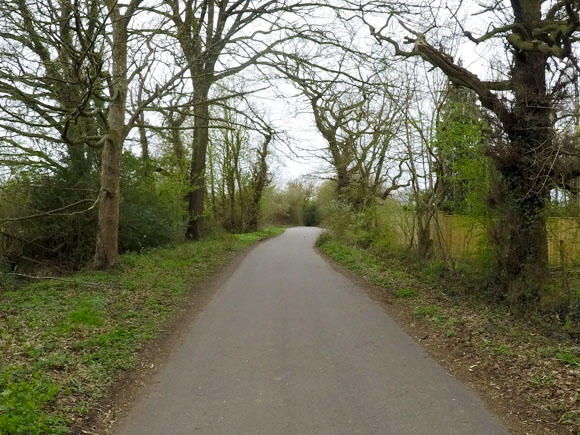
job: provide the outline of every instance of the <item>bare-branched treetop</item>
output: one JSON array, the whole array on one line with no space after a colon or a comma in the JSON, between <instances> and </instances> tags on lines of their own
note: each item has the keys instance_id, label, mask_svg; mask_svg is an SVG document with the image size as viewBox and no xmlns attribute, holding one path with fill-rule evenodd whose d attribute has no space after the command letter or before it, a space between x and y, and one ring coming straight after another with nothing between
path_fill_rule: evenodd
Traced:
<instances>
[{"instance_id":1,"label":"bare-branched treetop","mask_svg":"<svg viewBox=\"0 0 580 435\"><path fill-rule=\"evenodd\" d=\"M580 25L578 3L571 1L548 2L516 0L509 2L490 2L477 5L461 3L455 7L445 4L434 4L430 7L407 5L403 12L394 5L372 3L362 17L372 35L379 41L389 44L396 55L408 58L418 56L442 71L453 84L471 89L476 93L482 105L494 115L501 130L501 136L487 149L501 177L489 201L503 216L494 236L498 250L498 277L506 283L506 294L515 300L536 299L545 269L547 256L544 209L549 199L550 189L580 176L577 141L562 142L555 132L562 98L570 88L572 78L577 77L578 66L576 55ZM496 61L501 53L508 53L507 65L489 81L454 59L443 48L444 25L437 20L444 18L457 23L464 45L487 46L488 62ZM465 23L461 15L465 9L478 18ZM373 7L387 14L388 18L379 19L372 15ZM468 27L476 23L486 23L487 27L479 32ZM401 41L400 34L407 34Z\"/></svg>"}]
</instances>

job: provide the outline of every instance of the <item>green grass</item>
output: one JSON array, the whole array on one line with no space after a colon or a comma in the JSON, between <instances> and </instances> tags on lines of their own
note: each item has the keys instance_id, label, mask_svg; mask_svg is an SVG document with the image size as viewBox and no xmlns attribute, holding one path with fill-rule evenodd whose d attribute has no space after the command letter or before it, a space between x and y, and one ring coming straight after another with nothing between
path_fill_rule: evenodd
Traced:
<instances>
[{"instance_id":1,"label":"green grass","mask_svg":"<svg viewBox=\"0 0 580 435\"><path fill-rule=\"evenodd\" d=\"M394 294L396 298L409 299L414 298L416 297L416 293L413 289L407 288L404 288L396 290Z\"/></svg>"},{"instance_id":2,"label":"green grass","mask_svg":"<svg viewBox=\"0 0 580 435\"><path fill-rule=\"evenodd\" d=\"M371 283L376 286L384 288L399 287L409 288L414 286L416 282L410 275L395 269L390 269L383 264L382 261L361 250L354 246L344 244L331 238L321 236L321 240L318 244L319 248L326 254L350 270L354 271L362 275ZM411 297L410 294L406 297Z\"/></svg>"},{"instance_id":3,"label":"green grass","mask_svg":"<svg viewBox=\"0 0 580 435\"><path fill-rule=\"evenodd\" d=\"M556 356L558 360L564 364L569 365L572 367L576 368L580 368L580 356L576 355L575 353L568 349L563 349L559 352L558 352Z\"/></svg>"},{"instance_id":4,"label":"green grass","mask_svg":"<svg viewBox=\"0 0 580 435\"><path fill-rule=\"evenodd\" d=\"M137 353L147 341L156 337L166 321L176 314L193 285L216 271L241 249L264 238L282 233L284 228L273 227L260 232L240 235L225 235L169 248L159 248L143 254L126 254L121 257L120 267L111 271L85 271L67 279L38 281L18 288L0 288L0 434L58 434L67 432L73 420L83 416L115 380L120 372L134 367Z\"/></svg>"},{"instance_id":5,"label":"green grass","mask_svg":"<svg viewBox=\"0 0 580 435\"><path fill-rule=\"evenodd\" d=\"M438 307L430 305L431 306L420 306L415 309L415 315L418 317L434 317L438 315L439 311Z\"/></svg>"}]
</instances>

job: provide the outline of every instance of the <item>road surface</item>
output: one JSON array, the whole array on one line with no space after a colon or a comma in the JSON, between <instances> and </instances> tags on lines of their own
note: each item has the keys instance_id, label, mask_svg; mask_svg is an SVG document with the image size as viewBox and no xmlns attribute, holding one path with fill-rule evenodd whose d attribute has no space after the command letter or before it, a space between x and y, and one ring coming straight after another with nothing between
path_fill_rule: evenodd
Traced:
<instances>
[{"instance_id":1,"label":"road surface","mask_svg":"<svg viewBox=\"0 0 580 435\"><path fill-rule=\"evenodd\" d=\"M355 284L332 268L311 248L320 230L313 228L293 228L251 251L232 275L221 287L164 366L156 375L151 385L113 429L113 433L121 435L230 434L366 434L399 435L508 434L507 429L487 411L475 393L445 372Z\"/></svg>"}]
</instances>

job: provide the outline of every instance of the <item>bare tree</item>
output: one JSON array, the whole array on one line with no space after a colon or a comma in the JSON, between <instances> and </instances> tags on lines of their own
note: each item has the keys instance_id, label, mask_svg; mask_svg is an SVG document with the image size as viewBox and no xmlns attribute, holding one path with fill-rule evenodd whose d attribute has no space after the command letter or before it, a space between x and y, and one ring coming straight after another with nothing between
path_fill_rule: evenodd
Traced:
<instances>
[{"instance_id":1,"label":"bare tree","mask_svg":"<svg viewBox=\"0 0 580 435\"><path fill-rule=\"evenodd\" d=\"M345 46L345 52L336 51L332 67L315 65L313 60L298 54L277 53L270 61L269 65L295 84L307 100L312 112L316 127L327 143L324 158L334 170L338 198L360 209L373 205L378 198L384 198L397 189L405 185L401 180L403 173L402 165L393 167L389 151L402 119L400 110L394 102L398 97L393 94L393 83L385 83L379 72L373 71L374 65L362 56L354 58L352 51Z\"/></svg>"},{"instance_id":2,"label":"bare tree","mask_svg":"<svg viewBox=\"0 0 580 435\"><path fill-rule=\"evenodd\" d=\"M189 207L190 219L187 231L188 238L198 239L202 233L202 221L205 204L205 172L210 123L210 92L214 84L223 79L234 75L255 64L258 59L276 47L293 38L301 31L299 21L294 14L299 11L311 9L317 6L317 2L268 1L258 5L252 2L201 0L167 0L170 10L168 14L175 26L175 35L179 43L193 83L192 103L194 108L193 151L190 172L191 192L189 198Z\"/></svg>"}]
</instances>

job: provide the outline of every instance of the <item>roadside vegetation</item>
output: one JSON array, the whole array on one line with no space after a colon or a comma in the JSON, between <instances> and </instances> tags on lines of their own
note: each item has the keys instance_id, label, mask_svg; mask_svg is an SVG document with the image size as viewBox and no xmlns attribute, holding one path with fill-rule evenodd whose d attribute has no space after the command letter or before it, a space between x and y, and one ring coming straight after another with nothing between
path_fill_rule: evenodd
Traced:
<instances>
[{"instance_id":1,"label":"roadside vegetation","mask_svg":"<svg viewBox=\"0 0 580 435\"><path fill-rule=\"evenodd\" d=\"M154 340L170 319L176 315L186 299L199 290L199 283L223 266L240 250L260 240L284 232L282 227L270 227L262 231L244 234L223 234L195 242L187 242L174 247L158 248L138 254L125 254L121 256L119 268L107 271L83 271L71 276L36 280L30 283L16 282L9 286L5 281L0 294L0 421L0 434L39 434L65 433L80 424L124 372L135 367L140 349L150 340Z\"/></svg>"},{"instance_id":2,"label":"roadside vegetation","mask_svg":"<svg viewBox=\"0 0 580 435\"><path fill-rule=\"evenodd\" d=\"M528 433L563 434L580 434L580 347L577 334L570 331L570 324L559 322L554 313L531 310L523 314L499 303L491 301L476 290L473 277L439 260L425 261L406 253L374 245L362 247L337 236L331 231L323 234L317 242L321 250L336 262L364 278L370 285L371 293L401 325L412 335L452 374L476 387L487 399L495 411L515 421Z\"/></svg>"},{"instance_id":3,"label":"roadside vegetation","mask_svg":"<svg viewBox=\"0 0 580 435\"><path fill-rule=\"evenodd\" d=\"M288 0L263 3L203 0L51 1L3 0L0 4L0 297L0 346L9 350L0 354L0 421L9 431L61 432L71 411L82 416L90 402L81 395L99 396L106 374L132 364L133 346L154 334L134 326L144 312L163 319L165 307L156 294L132 301L134 287L178 294L185 290L162 267L193 268L201 273L214 265L210 254L239 249L244 239L217 234L253 233L269 225L324 225L330 230L322 247L351 268L383 283L398 304L412 306L413 319L438 328L452 342L466 332L475 344L464 351L476 372L480 353L519 367L531 380L521 392L539 399L530 409L546 409L561 428L578 425L577 395L567 396L569 376L577 376L580 321L580 101L579 73L580 3L571 1L523 2L453 2L311 1ZM283 180L281 159L317 158L320 164L311 176L295 181ZM474 334L488 328L534 334L532 341L512 341L511 336ZM521 357L548 365L529 373L514 361ZM59 384L55 378L79 367L80 372ZM142 268L149 282L130 275ZM199 245L181 244L187 240L203 240ZM155 257L161 251L174 260Z\"/></svg>"}]
</instances>

